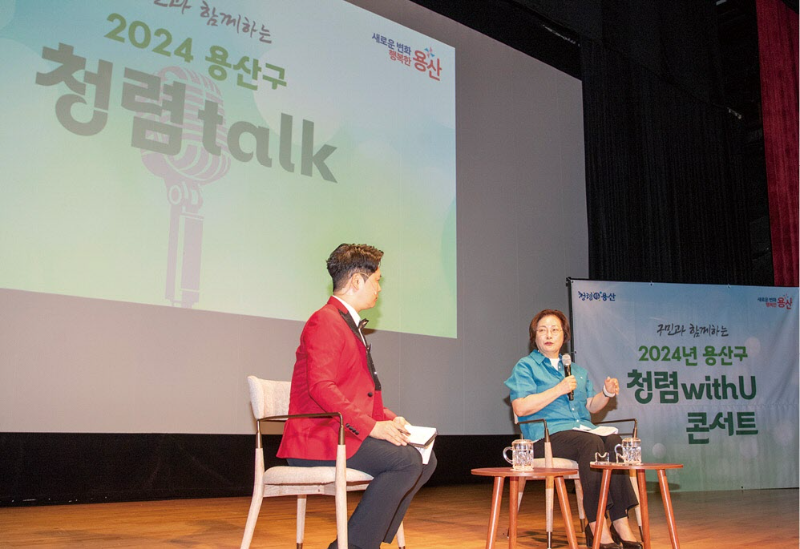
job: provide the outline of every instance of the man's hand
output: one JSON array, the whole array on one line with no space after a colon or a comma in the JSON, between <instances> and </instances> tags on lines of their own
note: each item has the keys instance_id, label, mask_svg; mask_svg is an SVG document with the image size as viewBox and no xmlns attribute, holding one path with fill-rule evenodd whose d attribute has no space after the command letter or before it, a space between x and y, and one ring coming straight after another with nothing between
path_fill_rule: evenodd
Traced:
<instances>
[{"instance_id":1,"label":"man's hand","mask_svg":"<svg viewBox=\"0 0 800 549\"><path fill-rule=\"evenodd\" d=\"M396 416L392 421L398 428L399 429L407 434L405 427L407 425L409 425L409 423L404 417L400 416Z\"/></svg>"},{"instance_id":2,"label":"man's hand","mask_svg":"<svg viewBox=\"0 0 800 549\"><path fill-rule=\"evenodd\" d=\"M406 446L407 442L408 434L405 430L401 428L396 420L399 419L403 422L403 426L407 422L402 418L395 418L394 420L388 421L377 421L369 436L374 438L388 441L397 446Z\"/></svg>"}]
</instances>

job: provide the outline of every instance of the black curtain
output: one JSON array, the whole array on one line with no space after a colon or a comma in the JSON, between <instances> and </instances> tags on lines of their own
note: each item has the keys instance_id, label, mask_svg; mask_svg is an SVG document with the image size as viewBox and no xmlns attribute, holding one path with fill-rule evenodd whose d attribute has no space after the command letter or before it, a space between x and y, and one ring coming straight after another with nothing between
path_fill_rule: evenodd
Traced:
<instances>
[{"instance_id":1,"label":"black curtain","mask_svg":"<svg viewBox=\"0 0 800 549\"><path fill-rule=\"evenodd\" d=\"M740 121L732 111L708 102L708 95L686 92L645 66L638 64L600 43L587 39L582 42L582 58L590 262L590 278L606 280L708 283L753 284L748 221L740 149Z\"/></svg>"}]
</instances>

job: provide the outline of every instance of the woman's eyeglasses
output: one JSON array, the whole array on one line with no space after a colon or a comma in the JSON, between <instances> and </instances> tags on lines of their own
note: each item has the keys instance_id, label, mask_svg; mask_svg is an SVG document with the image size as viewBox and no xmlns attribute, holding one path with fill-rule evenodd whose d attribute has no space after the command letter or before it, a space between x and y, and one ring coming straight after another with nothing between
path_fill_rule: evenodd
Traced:
<instances>
[{"instance_id":1,"label":"woman's eyeglasses","mask_svg":"<svg viewBox=\"0 0 800 549\"><path fill-rule=\"evenodd\" d=\"M540 327L536 329L536 335L546 335L548 332L554 335L557 335L561 333L562 329L558 327Z\"/></svg>"}]
</instances>

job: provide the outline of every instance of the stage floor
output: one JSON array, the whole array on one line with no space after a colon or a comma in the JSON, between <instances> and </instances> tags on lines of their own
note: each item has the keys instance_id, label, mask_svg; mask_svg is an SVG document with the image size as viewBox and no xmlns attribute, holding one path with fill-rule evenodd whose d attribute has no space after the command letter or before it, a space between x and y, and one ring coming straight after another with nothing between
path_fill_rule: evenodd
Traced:
<instances>
[{"instance_id":1,"label":"stage floor","mask_svg":"<svg viewBox=\"0 0 800 549\"><path fill-rule=\"evenodd\" d=\"M85 504L0 508L0 547L152 548L161 547L205 548L239 548L250 501L247 497L125 503ZM798 489L713 492L677 492L672 494L681 549L749 548L768 549L797 548L800 523ZM411 549L479 549L485 546L491 495L491 480L484 484L422 488L410 509L405 523L407 547ZM264 501L252 547L293 549L295 545L294 498L272 498ZM546 548L543 483L528 484L520 513L518 548ZM336 537L332 497L309 497L305 549L324 549ZM649 496L653 548L670 548L669 539L659 493L654 490ZM506 486L496 548L508 547L506 539L508 491ZM554 547L566 547L563 523L556 506ZM579 529L574 494L570 494L576 529ZM357 503L360 494L351 494L350 509ZM585 543L583 534L578 532L579 546ZM635 516L631 513L632 525L635 529Z\"/></svg>"}]
</instances>

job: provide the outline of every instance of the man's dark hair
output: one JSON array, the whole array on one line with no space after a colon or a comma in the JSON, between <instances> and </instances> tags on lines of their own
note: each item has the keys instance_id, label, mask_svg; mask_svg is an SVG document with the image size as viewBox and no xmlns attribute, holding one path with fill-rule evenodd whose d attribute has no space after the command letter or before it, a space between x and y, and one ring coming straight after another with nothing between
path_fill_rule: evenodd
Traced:
<instances>
[{"instance_id":1,"label":"man's dark hair","mask_svg":"<svg viewBox=\"0 0 800 549\"><path fill-rule=\"evenodd\" d=\"M332 278L334 292L340 290L355 273L360 273L366 278L372 275L379 267L383 252L372 246L364 244L341 244L331 253L326 263L328 271Z\"/></svg>"}]
</instances>

